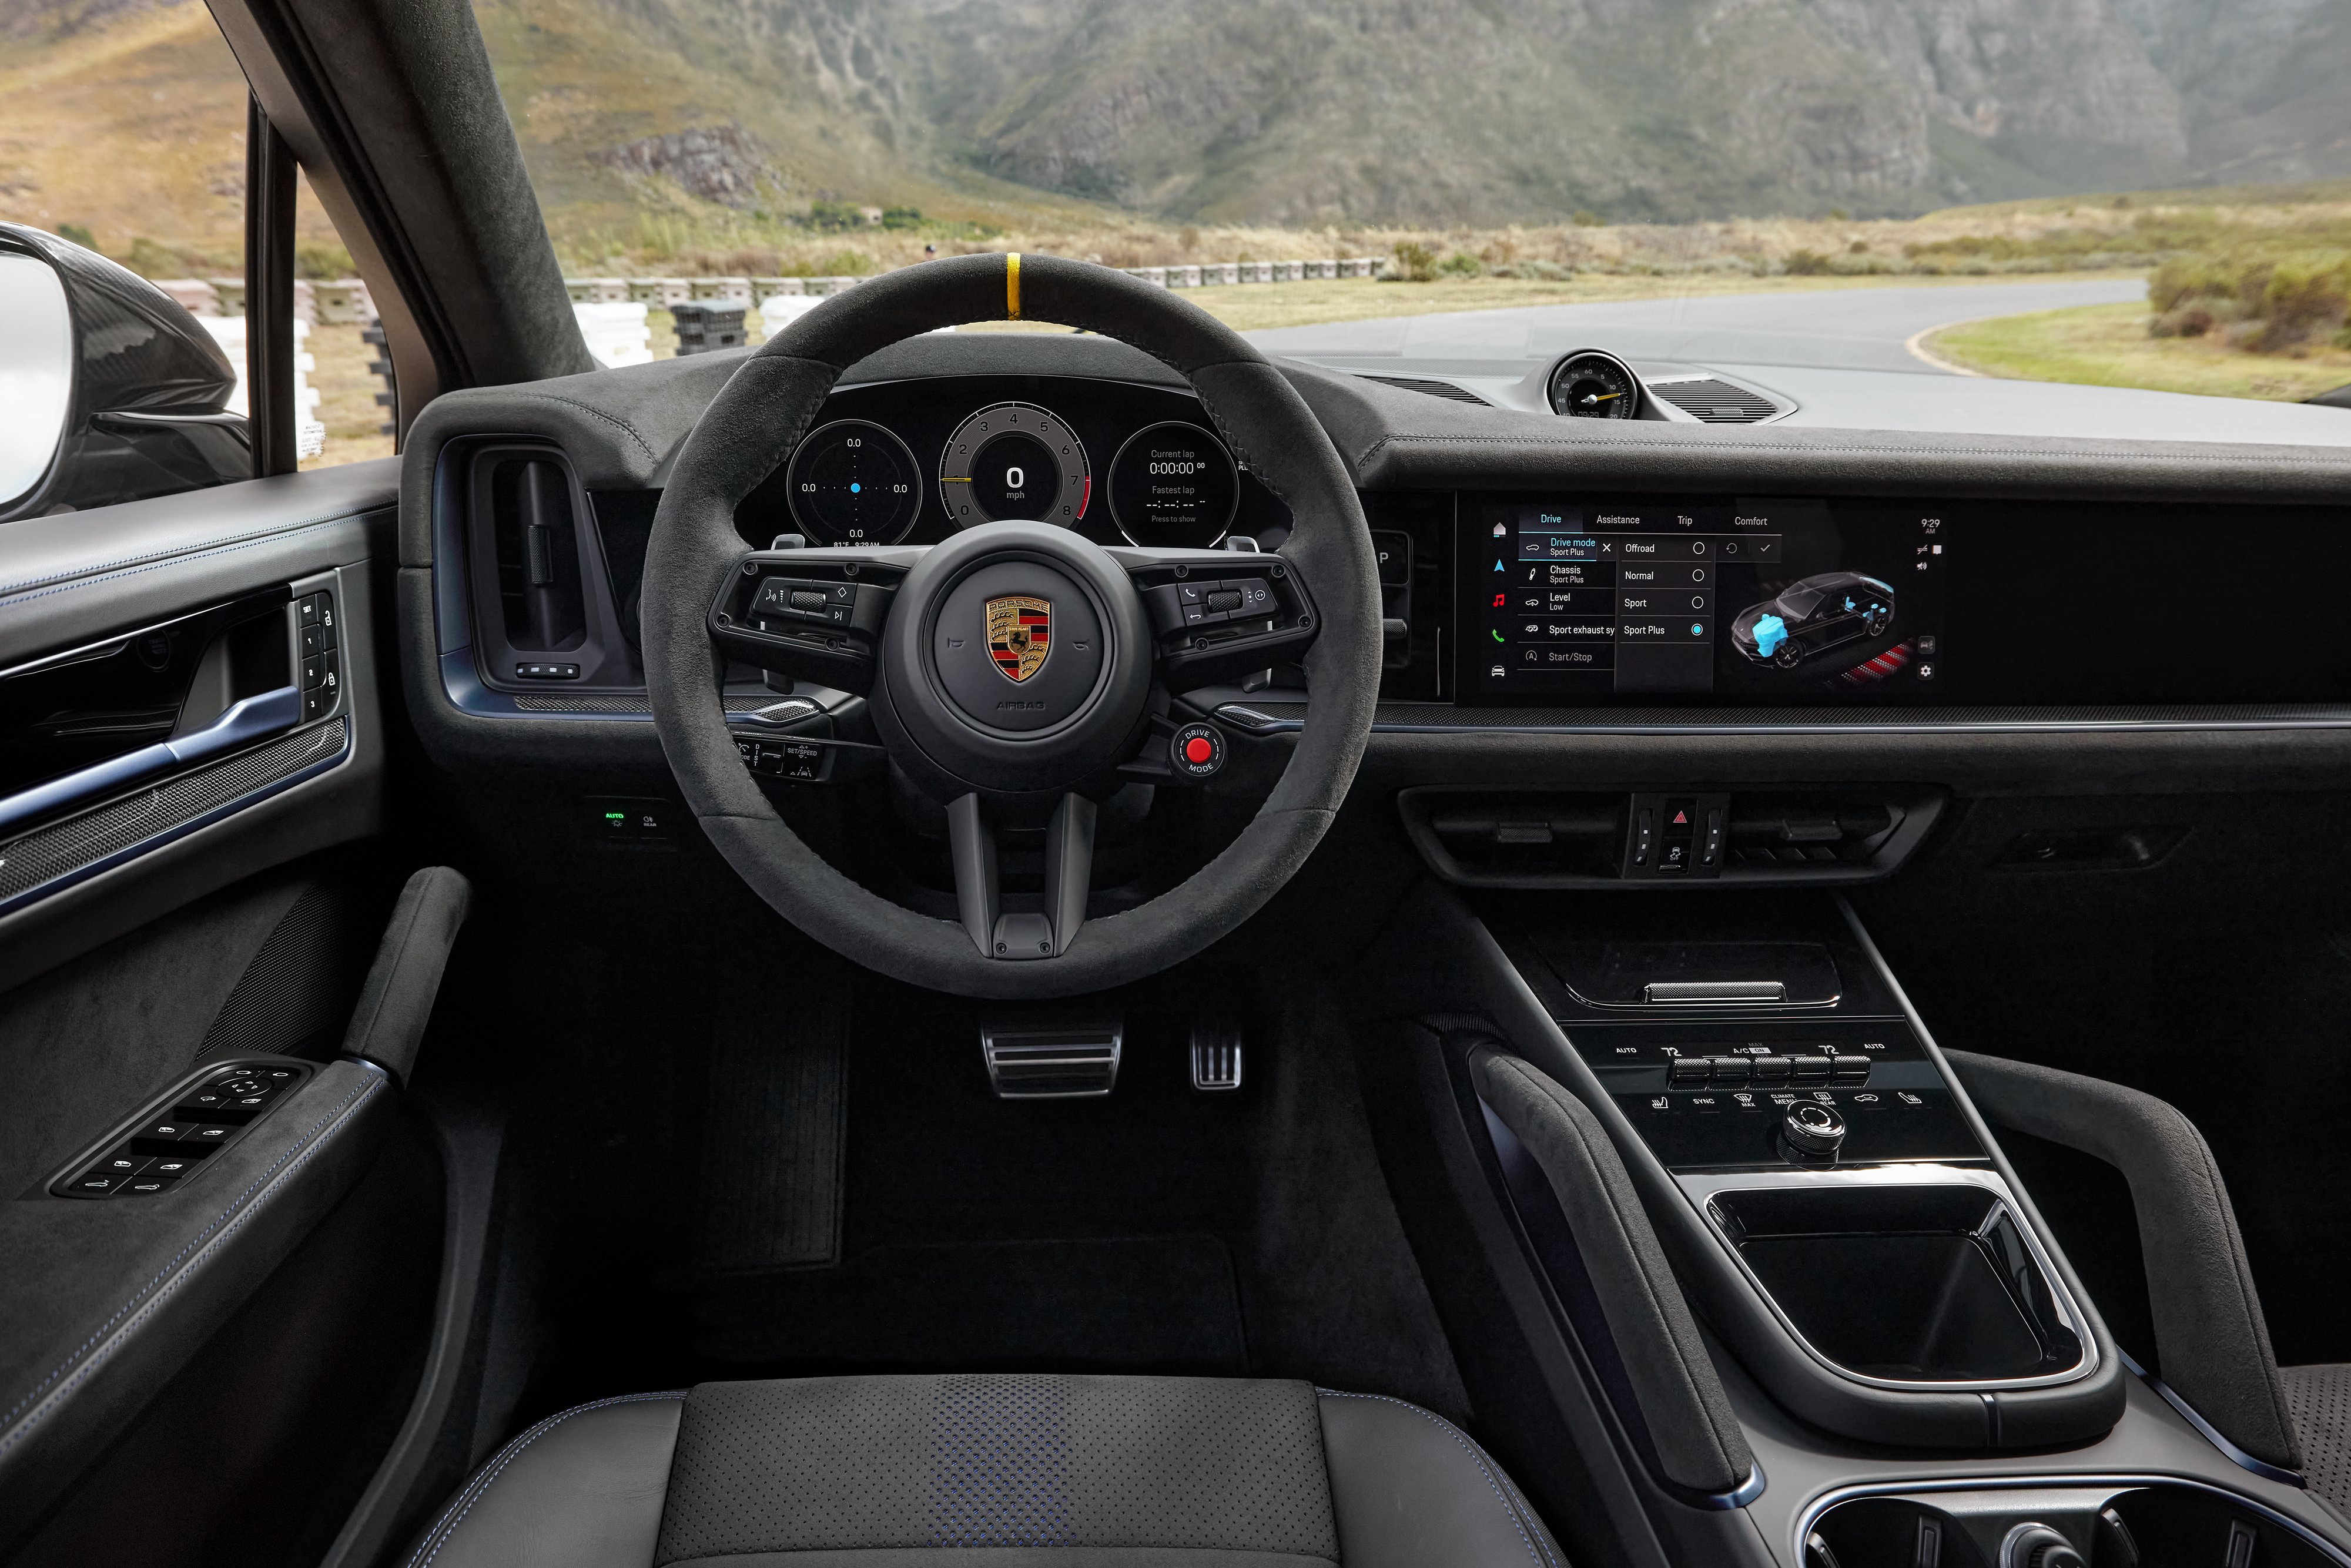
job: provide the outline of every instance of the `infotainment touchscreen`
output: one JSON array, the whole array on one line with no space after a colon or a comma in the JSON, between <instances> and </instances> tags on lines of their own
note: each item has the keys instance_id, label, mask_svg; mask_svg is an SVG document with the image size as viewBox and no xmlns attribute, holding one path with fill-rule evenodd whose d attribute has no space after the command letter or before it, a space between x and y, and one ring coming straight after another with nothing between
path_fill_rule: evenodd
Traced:
<instances>
[{"instance_id":1,"label":"infotainment touchscreen","mask_svg":"<svg viewBox=\"0 0 2351 1568\"><path fill-rule=\"evenodd\" d=\"M1948 682L1947 664L1966 651L1949 645L1942 591L1957 543L1937 507L1815 500L1464 495L1458 515L1458 689L1468 701L1548 704L1677 696L1785 703L1833 700L1934 700Z\"/></svg>"}]
</instances>

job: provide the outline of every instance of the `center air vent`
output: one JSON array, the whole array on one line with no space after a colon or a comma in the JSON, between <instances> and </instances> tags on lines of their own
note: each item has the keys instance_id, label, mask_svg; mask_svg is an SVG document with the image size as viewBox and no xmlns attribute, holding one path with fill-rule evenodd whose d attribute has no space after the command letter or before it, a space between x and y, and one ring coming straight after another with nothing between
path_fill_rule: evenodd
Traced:
<instances>
[{"instance_id":1,"label":"center air vent","mask_svg":"<svg viewBox=\"0 0 2351 1568\"><path fill-rule=\"evenodd\" d=\"M1433 872L1458 885L1523 889L1621 884L1661 887L1867 882L1889 874L1917 848L1941 810L1942 792L1928 789L1858 787L1804 790L1581 792L1467 790L1437 788L1405 790L1399 800L1408 831Z\"/></svg>"},{"instance_id":2,"label":"center air vent","mask_svg":"<svg viewBox=\"0 0 2351 1568\"><path fill-rule=\"evenodd\" d=\"M1401 389L1479 406L1491 406L1487 401L1466 389L1449 382L1430 379L1373 375L1366 375L1362 378Z\"/></svg>"},{"instance_id":3,"label":"center air vent","mask_svg":"<svg viewBox=\"0 0 2351 1568\"><path fill-rule=\"evenodd\" d=\"M1778 405L1758 393L1719 379L1706 379L1647 383L1649 394L1668 402L1702 422L1711 423L1746 424L1770 419L1780 412Z\"/></svg>"}]
</instances>

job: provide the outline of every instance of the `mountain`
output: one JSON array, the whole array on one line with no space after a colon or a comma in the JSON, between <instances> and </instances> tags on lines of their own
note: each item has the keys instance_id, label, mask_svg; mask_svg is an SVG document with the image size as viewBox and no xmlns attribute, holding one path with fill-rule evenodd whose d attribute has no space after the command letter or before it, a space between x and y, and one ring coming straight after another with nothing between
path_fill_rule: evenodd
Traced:
<instances>
[{"instance_id":1,"label":"mountain","mask_svg":"<svg viewBox=\"0 0 2351 1568\"><path fill-rule=\"evenodd\" d=\"M917 206L932 216L1097 225L1111 208L1179 222L1332 225L1544 224L1586 208L1620 222L1774 213L1889 214L2034 195L2351 176L2351 0L475 0L475 9L550 223L576 252L681 245L821 201ZM111 199L134 222L227 230L241 173L235 69L196 0L0 0L0 209L69 222ZM158 104L187 121L157 130Z\"/></svg>"},{"instance_id":2,"label":"mountain","mask_svg":"<svg viewBox=\"0 0 2351 1568\"><path fill-rule=\"evenodd\" d=\"M776 188L884 199L911 182L979 195L1048 193L1179 219L1301 225L1552 221L1581 207L1628 220L1844 208L1885 214L2033 194L2351 174L2351 0L479 0L502 69L548 78L614 63L590 35L612 28L663 59L644 76L675 81L658 105L630 90L631 113L675 133L690 98L766 149ZM605 100L582 76L569 102ZM561 162L559 133L539 156Z\"/></svg>"}]
</instances>

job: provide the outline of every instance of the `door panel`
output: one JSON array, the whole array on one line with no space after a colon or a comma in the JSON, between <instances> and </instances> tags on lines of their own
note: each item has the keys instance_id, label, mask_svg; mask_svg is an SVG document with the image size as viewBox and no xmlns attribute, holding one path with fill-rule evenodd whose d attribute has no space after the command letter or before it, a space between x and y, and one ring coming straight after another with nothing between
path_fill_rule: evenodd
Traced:
<instances>
[{"instance_id":1,"label":"door panel","mask_svg":"<svg viewBox=\"0 0 2351 1568\"><path fill-rule=\"evenodd\" d=\"M61 1520L60 1500L85 1496L118 1441L182 1443L172 1463L217 1471L224 1496L255 1481L198 1425L175 1437L146 1417L164 1390L189 1385L212 1341L279 1281L329 1215L347 1214L400 1117L401 1084L381 1067L334 1056L404 867L384 851L385 747L379 634L393 568L397 465L385 461L0 526L0 1557ZM197 1157L173 1157L174 1185L77 1197L76 1172L149 1155L157 1124L190 1120L168 1109L200 1073L231 1061L298 1061L277 1103ZM354 1364L381 1325L353 1316L310 1325L321 1365ZM436 1181L421 1182L395 1228L428 1240L438 1222ZM298 1435L304 1411L279 1419Z\"/></svg>"},{"instance_id":2,"label":"door panel","mask_svg":"<svg viewBox=\"0 0 2351 1568\"><path fill-rule=\"evenodd\" d=\"M389 461L235 485L98 511L33 519L0 528L0 686L42 687L58 706L0 711L41 741L13 743L0 807L0 987L6 987L253 873L380 831L382 758L377 600L388 588L397 465ZM323 592L338 612L335 704L304 696L298 606ZM81 682L38 667L60 654L109 649L120 638L130 650L94 662L122 672ZM254 647L270 633L266 614L278 614L287 637L284 666L273 671ZM191 626L187 653L141 647ZM56 739L78 724L116 733ZM281 608L252 613L265 597Z\"/></svg>"}]
</instances>

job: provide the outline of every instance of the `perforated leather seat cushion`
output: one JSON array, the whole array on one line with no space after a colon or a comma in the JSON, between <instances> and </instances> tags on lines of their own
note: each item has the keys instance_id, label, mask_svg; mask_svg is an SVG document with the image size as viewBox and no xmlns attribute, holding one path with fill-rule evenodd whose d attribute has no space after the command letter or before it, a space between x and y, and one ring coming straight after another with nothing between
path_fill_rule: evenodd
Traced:
<instances>
[{"instance_id":1,"label":"perforated leather seat cushion","mask_svg":"<svg viewBox=\"0 0 2351 1568\"><path fill-rule=\"evenodd\" d=\"M2314 1364L2279 1368L2281 1377L2304 1463L2304 1474L2311 1488L2339 1509L2351 1511L2351 1364Z\"/></svg>"},{"instance_id":2,"label":"perforated leather seat cushion","mask_svg":"<svg viewBox=\"0 0 2351 1568\"><path fill-rule=\"evenodd\" d=\"M663 1568L688 1564L817 1568L934 1568L943 1562L1014 1568L1308 1568L1314 1565L1564 1568L1554 1545L1517 1490L1474 1442L1438 1417L1400 1401L1264 1380L974 1375L840 1378L705 1385L690 1392L604 1401L552 1417L509 1444L452 1502L411 1554L414 1568L563 1563L575 1568Z\"/></svg>"}]
</instances>

